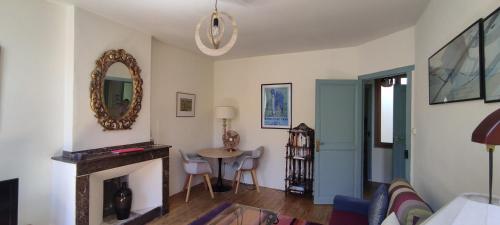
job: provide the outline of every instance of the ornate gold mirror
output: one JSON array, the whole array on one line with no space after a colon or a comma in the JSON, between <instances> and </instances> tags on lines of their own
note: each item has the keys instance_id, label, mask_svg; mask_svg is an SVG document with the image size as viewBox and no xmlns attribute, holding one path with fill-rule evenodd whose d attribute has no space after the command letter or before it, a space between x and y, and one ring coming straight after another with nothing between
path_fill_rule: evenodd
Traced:
<instances>
[{"instance_id":1,"label":"ornate gold mirror","mask_svg":"<svg viewBox=\"0 0 500 225\"><path fill-rule=\"evenodd\" d=\"M106 51L96 62L96 66L91 76L92 79L90 88L91 96L91 109L95 112L95 116L100 124L104 127L104 130L112 130L131 129L132 125L135 121L141 108L142 94L142 80L140 76L141 71L134 57L122 49Z\"/></svg>"}]
</instances>

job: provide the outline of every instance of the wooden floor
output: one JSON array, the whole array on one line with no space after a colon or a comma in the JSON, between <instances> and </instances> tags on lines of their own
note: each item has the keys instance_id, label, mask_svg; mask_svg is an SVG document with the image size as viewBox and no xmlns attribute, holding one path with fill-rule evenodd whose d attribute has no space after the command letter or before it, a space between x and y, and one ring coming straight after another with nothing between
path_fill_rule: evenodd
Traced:
<instances>
[{"instance_id":1,"label":"wooden floor","mask_svg":"<svg viewBox=\"0 0 500 225\"><path fill-rule=\"evenodd\" d=\"M185 191L170 197L170 213L151 222L150 225L181 225L188 224L197 218L203 215L223 202L227 202L238 203L274 211L283 214L307 220L313 222L324 224L328 224L329 217L332 209L332 205L314 205L311 198L302 198L291 195L287 195L282 191L261 187L261 192L257 193L251 185L244 185L240 186L239 193L235 195L233 191L222 193L215 193L215 198L211 199L208 191L202 185L198 185L192 188L191 192L190 203L185 203Z\"/></svg>"}]
</instances>

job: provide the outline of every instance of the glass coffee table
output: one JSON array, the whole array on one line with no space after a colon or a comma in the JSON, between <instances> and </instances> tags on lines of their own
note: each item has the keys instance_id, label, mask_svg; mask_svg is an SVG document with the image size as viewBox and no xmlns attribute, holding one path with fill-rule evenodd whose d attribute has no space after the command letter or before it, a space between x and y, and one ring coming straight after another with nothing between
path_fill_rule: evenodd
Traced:
<instances>
[{"instance_id":1,"label":"glass coffee table","mask_svg":"<svg viewBox=\"0 0 500 225\"><path fill-rule=\"evenodd\" d=\"M244 205L237 204L233 204L224 210L206 224L209 225L266 225L279 224L278 215L274 212L267 210Z\"/></svg>"}]
</instances>

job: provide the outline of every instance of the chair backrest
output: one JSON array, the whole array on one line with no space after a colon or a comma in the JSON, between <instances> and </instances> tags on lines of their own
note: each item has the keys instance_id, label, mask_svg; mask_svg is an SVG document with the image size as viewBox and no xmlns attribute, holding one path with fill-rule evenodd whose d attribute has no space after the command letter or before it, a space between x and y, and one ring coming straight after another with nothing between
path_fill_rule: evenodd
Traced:
<instances>
[{"instance_id":1,"label":"chair backrest","mask_svg":"<svg viewBox=\"0 0 500 225\"><path fill-rule=\"evenodd\" d=\"M185 162L189 161L189 159L188 155L184 153L180 148L179 150L178 150L182 157Z\"/></svg>"},{"instance_id":2,"label":"chair backrest","mask_svg":"<svg viewBox=\"0 0 500 225\"><path fill-rule=\"evenodd\" d=\"M251 157L255 159L256 159L260 158L263 153L264 149L263 146L261 146L256 149L252 151L252 153Z\"/></svg>"}]
</instances>

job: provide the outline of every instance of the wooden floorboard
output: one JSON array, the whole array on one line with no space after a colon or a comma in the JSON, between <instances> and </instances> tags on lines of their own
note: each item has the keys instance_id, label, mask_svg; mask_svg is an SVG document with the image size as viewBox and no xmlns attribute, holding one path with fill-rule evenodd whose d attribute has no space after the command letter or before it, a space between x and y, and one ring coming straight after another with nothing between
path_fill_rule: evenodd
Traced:
<instances>
[{"instance_id":1,"label":"wooden floorboard","mask_svg":"<svg viewBox=\"0 0 500 225\"><path fill-rule=\"evenodd\" d=\"M211 199L208 191L202 185L198 185L192 188L191 193L190 202L185 204L185 191L174 195L170 197L170 213L151 222L150 225L181 225L188 224L197 218L203 215L223 202L227 202L238 203L274 211L283 214L322 224L328 224L329 219L332 208L332 205L314 205L311 198L304 198L292 195L286 195L283 191L262 187L260 193L254 190L253 186L244 184L240 186L239 193L235 195L233 191L222 193L215 193L215 198Z\"/></svg>"}]
</instances>

